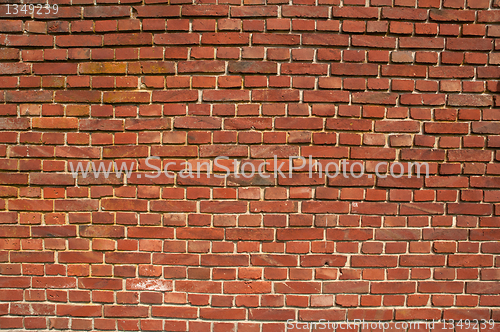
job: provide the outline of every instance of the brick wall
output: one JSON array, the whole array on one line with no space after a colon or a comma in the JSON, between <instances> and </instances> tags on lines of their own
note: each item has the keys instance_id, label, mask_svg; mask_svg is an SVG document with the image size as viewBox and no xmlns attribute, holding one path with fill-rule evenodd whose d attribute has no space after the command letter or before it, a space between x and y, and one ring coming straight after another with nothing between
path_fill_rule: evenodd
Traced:
<instances>
[{"instance_id":1,"label":"brick wall","mask_svg":"<svg viewBox=\"0 0 500 332\"><path fill-rule=\"evenodd\" d=\"M413 319L500 319L500 203L500 111L500 67L500 0L268 0L228 1L140 0L107 1L61 0L56 14L54 6L32 15L0 5L0 330L53 330L284 331L288 319L302 321L362 319L391 322ZM184 160L204 170L198 161L213 162L216 155L257 162L308 155L323 164L360 161L368 173L360 178L309 177L299 171L290 178L274 177L272 164L266 168L271 178L217 178L145 177L155 171L146 165L147 156L160 156L152 165L173 163L170 169L180 171ZM68 163L91 160L131 165L137 170L130 178L73 177ZM377 178L374 173L377 162L428 162L430 177Z\"/></svg>"}]
</instances>

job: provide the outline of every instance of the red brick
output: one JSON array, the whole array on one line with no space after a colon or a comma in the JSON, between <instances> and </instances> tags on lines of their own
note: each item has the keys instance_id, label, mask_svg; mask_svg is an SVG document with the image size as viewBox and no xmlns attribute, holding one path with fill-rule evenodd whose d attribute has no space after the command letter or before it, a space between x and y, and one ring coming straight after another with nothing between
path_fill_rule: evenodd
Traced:
<instances>
[{"instance_id":1,"label":"red brick","mask_svg":"<svg viewBox=\"0 0 500 332\"><path fill-rule=\"evenodd\" d=\"M301 321L360 319L391 322L413 319L500 319L494 308L498 301L499 203L500 153L490 152L500 146L498 66L498 0L369 0L326 0L270 1L252 0L190 4L185 1L150 0L140 4L91 3L81 0L69 7L59 3L58 14L36 15L50 20L27 20L29 13L7 17L1 22L0 109L0 255L0 329L227 331L284 331L288 319ZM259 165L265 161L268 178L235 176L190 178L146 177L155 171L146 163L147 156L158 156L153 165L168 164L172 173L199 162L209 162L209 170L225 173L212 159L222 155ZM72 176L68 171L77 160L85 163L102 158L137 167L131 178ZM366 173L359 178L318 176L318 164L309 178L309 163L342 165L362 162ZM380 161L384 172L398 160L407 173L408 163L429 163L429 177L375 177L374 170ZM312 157L294 177L273 176L275 155L287 175L289 156ZM231 159L222 162L232 170Z\"/></svg>"}]
</instances>

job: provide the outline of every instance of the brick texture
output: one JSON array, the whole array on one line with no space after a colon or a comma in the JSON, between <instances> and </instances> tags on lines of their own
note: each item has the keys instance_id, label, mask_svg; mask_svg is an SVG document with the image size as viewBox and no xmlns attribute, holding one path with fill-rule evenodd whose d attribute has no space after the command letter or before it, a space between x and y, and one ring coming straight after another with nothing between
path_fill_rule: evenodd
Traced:
<instances>
[{"instance_id":1,"label":"brick texture","mask_svg":"<svg viewBox=\"0 0 500 332\"><path fill-rule=\"evenodd\" d=\"M303 321L361 319L393 322L414 319L500 319L500 152L500 24L500 0L218 0L182 0L108 1L60 0L57 14L8 14L6 3L0 9L0 330L138 331L285 331L287 319ZM259 162L277 157L280 162L291 156L309 156L323 164L343 159L364 164L367 174L359 178L310 178L300 171L293 178L255 177L148 178L147 156L158 156L156 167L171 162L173 170L181 171L183 161L204 172L198 161L213 164L216 155ZM136 171L130 178L72 178L69 163L90 160L133 165ZM384 161L388 168L397 162L429 162L430 177L375 178L375 164Z\"/></svg>"}]
</instances>

